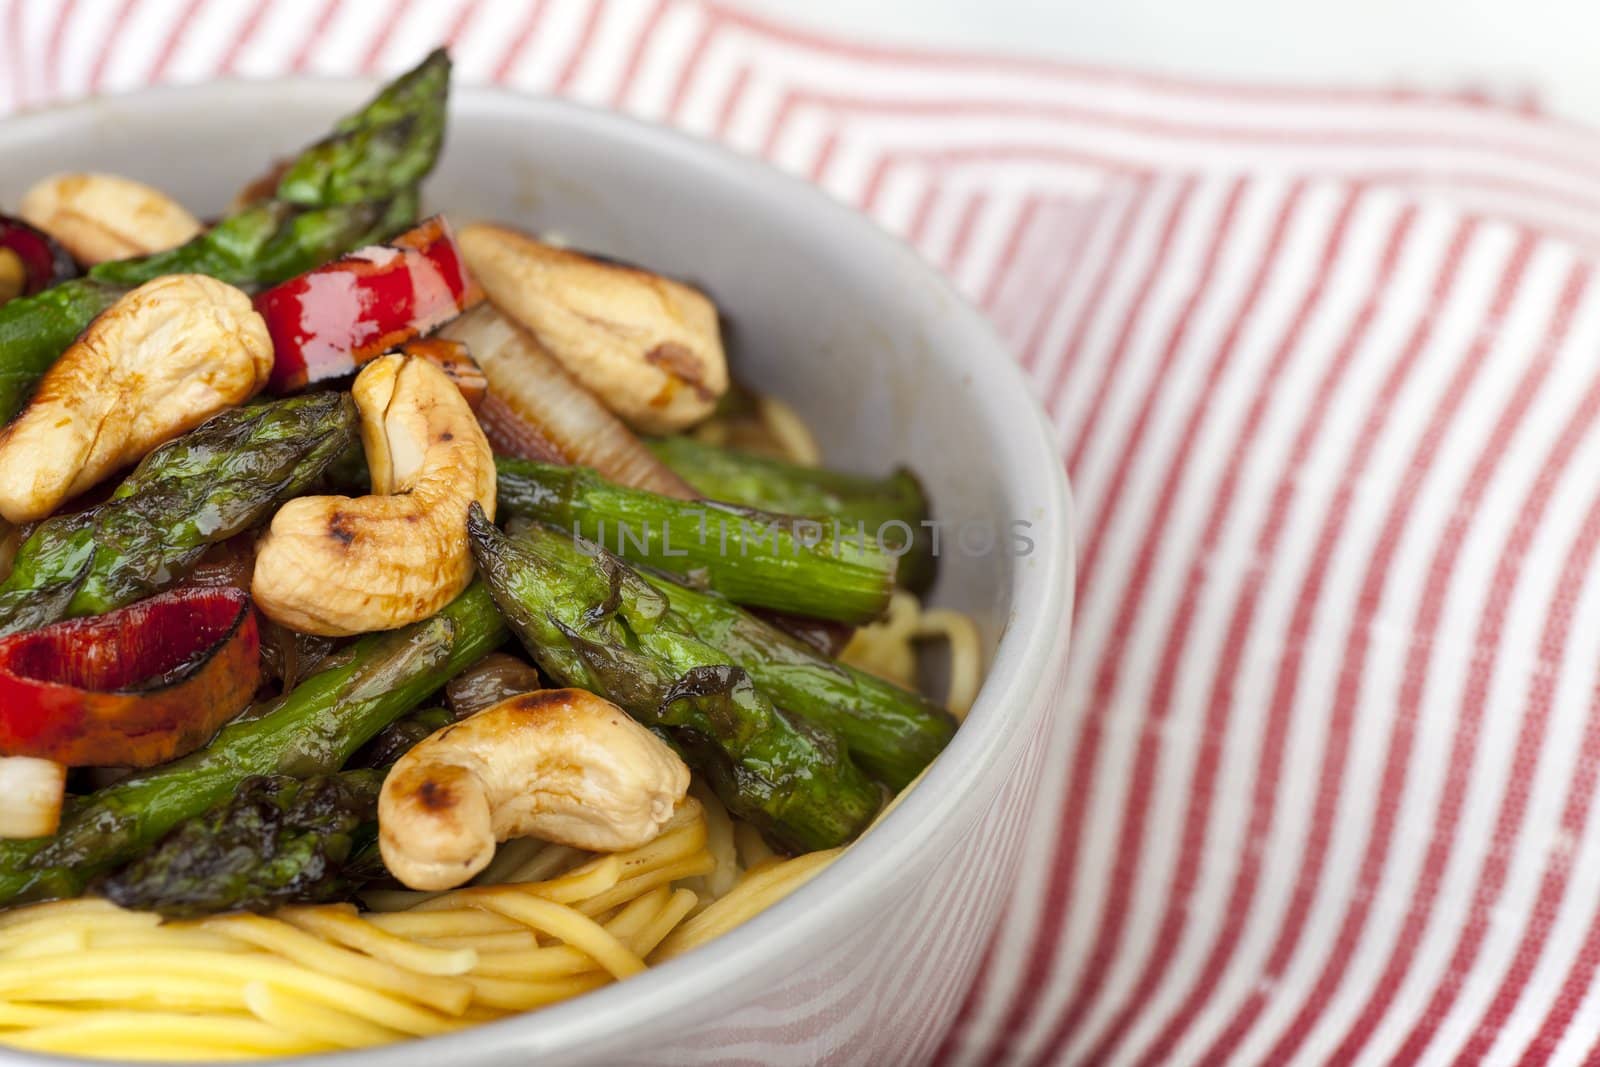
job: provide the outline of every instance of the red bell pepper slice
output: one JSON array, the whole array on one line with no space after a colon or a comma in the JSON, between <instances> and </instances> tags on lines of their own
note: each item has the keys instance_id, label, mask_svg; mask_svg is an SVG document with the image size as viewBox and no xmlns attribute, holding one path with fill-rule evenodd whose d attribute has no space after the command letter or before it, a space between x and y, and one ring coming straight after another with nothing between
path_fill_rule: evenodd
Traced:
<instances>
[{"instance_id":1,"label":"red bell pepper slice","mask_svg":"<svg viewBox=\"0 0 1600 1067\"><path fill-rule=\"evenodd\" d=\"M386 244L365 247L256 295L255 306L265 320L274 345L275 361L268 387L277 394L298 390L311 383L347 375L366 362L451 320L483 299L483 293L472 278L444 217L435 215Z\"/></svg>"},{"instance_id":2,"label":"red bell pepper slice","mask_svg":"<svg viewBox=\"0 0 1600 1067\"><path fill-rule=\"evenodd\" d=\"M31 756L71 766L149 767L199 749L252 701L260 676L260 641L257 621L248 595L238 588L179 588L100 616L71 620L0 639L0 756Z\"/></svg>"},{"instance_id":3,"label":"red bell pepper slice","mask_svg":"<svg viewBox=\"0 0 1600 1067\"><path fill-rule=\"evenodd\" d=\"M38 229L14 217L0 215L0 303L17 296L31 295L59 282L77 276L79 268L72 256L56 241Z\"/></svg>"}]
</instances>

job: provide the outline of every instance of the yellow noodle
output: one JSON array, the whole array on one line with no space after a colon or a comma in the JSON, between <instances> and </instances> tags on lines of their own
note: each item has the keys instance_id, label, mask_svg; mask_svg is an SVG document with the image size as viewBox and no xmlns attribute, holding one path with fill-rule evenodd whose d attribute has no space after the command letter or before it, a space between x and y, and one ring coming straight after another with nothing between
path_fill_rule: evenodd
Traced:
<instances>
[{"instance_id":1,"label":"yellow noodle","mask_svg":"<svg viewBox=\"0 0 1600 1067\"><path fill-rule=\"evenodd\" d=\"M735 837L741 866L747 870L773 857L775 854L756 827L751 824L742 822L735 825Z\"/></svg>"},{"instance_id":2,"label":"yellow noodle","mask_svg":"<svg viewBox=\"0 0 1600 1067\"><path fill-rule=\"evenodd\" d=\"M405 1036L400 1032L297 996L284 990L262 983L249 983L244 990L245 1004L257 1018L282 1030L341 1048L358 1048L391 1043Z\"/></svg>"},{"instance_id":3,"label":"yellow noodle","mask_svg":"<svg viewBox=\"0 0 1600 1067\"><path fill-rule=\"evenodd\" d=\"M597 970L599 965L586 953L569 945L552 945L527 949L483 953L472 975L478 977L544 980L570 976Z\"/></svg>"},{"instance_id":4,"label":"yellow noodle","mask_svg":"<svg viewBox=\"0 0 1600 1067\"><path fill-rule=\"evenodd\" d=\"M454 976L470 972L477 965L477 954L471 949L446 949L422 945L395 935L349 912L328 908L287 909L281 917L306 931L388 963L423 975Z\"/></svg>"},{"instance_id":5,"label":"yellow noodle","mask_svg":"<svg viewBox=\"0 0 1600 1067\"><path fill-rule=\"evenodd\" d=\"M844 850L833 849L801 856L753 874L710 908L679 926L660 946L651 957L657 962L669 959L719 936L785 897L826 868Z\"/></svg>"},{"instance_id":6,"label":"yellow noodle","mask_svg":"<svg viewBox=\"0 0 1600 1067\"><path fill-rule=\"evenodd\" d=\"M696 854L649 870L644 873L620 883L611 890L576 905L579 911L591 917L597 917L609 909L650 889L682 879L708 874L715 867L715 860L706 852L702 850Z\"/></svg>"},{"instance_id":7,"label":"yellow noodle","mask_svg":"<svg viewBox=\"0 0 1600 1067\"><path fill-rule=\"evenodd\" d=\"M438 948L470 948L479 952L481 964L482 954L526 950L541 947L537 934L516 923L516 929L498 933L468 934L457 936L445 935L421 938L419 943ZM462 914L461 912L439 912L431 915L452 916Z\"/></svg>"},{"instance_id":8,"label":"yellow noodle","mask_svg":"<svg viewBox=\"0 0 1600 1067\"><path fill-rule=\"evenodd\" d=\"M563 904L585 899L616 885L623 871L623 862L618 855L608 855L591 861L556 879L514 887L502 886L471 886L419 904L411 910L422 913L455 909L465 906L481 906L483 898L514 888Z\"/></svg>"},{"instance_id":9,"label":"yellow noodle","mask_svg":"<svg viewBox=\"0 0 1600 1067\"><path fill-rule=\"evenodd\" d=\"M846 663L911 689L916 685L916 642L937 639L945 640L949 647L949 681L946 707L961 720L975 700L982 681L982 642L976 624L969 615L949 609L926 609L916 597L903 590L895 590L885 617L877 622L858 628L839 658Z\"/></svg>"},{"instance_id":10,"label":"yellow noodle","mask_svg":"<svg viewBox=\"0 0 1600 1067\"><path fill-rule=\"evenodd\" d=\"M88 939L90 949L129 949L142 947L165 948L191 948L222 952L251 953L259 951L256 947L214 932L187 925L165 925L146 929L112 929L90 932Z\"/></svg>"},{"instance_id":11,"label":"yellow noodle","mask_svg":"<svg viewBox=\"0 0 1600 1067\"><path fill-rule=\"evenodd\" d=\"M546 981L519 981L511 979L471 976L467 980L473 984L477 1002L504 1012L527 1011L576 996L607 984L612 980L610 975L599 973L591 973Z\"/></svg>"},{"instance_id":12,"label":"yellow noodle","mask_svg":"<svg viewBox=\"0 0 1600 1067\"><path fill-rule=\"evenodd\" d=\"M328 1050L331 1046L283 1030L254 1019L242 1017L202 1016L186 1014L102 1011L66 1023L6 1034L5 1043L15 1048L58 1053L119 1054L123 1045L149 1041L163 1043L197 1043L218 1048L234 1048L245 1053L287 1055Z\"/></svg>"},{"instance_id":13,"label":"yellow noodle","mask_svg":"<svg viewBox=\"0 0 1600 1067\"><path fill-rule=\"evenodd\" d=\"M206 920L206 926L248 943L268 949L294 963L326 976L430 1006L451 1015L460 1015L471 1000L471 989L458 979L413 973L371 957L339 947L294 927L281 920L252 915L229 915Z\"/></svg>"},{"instance_id":14,"label":"yellow noodle","mask_svg":"<svg viewBox=\"0 0 1600 1067\"><path fill-rule=\"evenodd\" d=\"M258 1060L273 1055L234 1046L217 1046L175 1038L169 1041L114 1042L111 1048L100 1047L59 1049L58 1053L126 1062L205 1062Z\"/></svg>"},{"instance_id":15,"label":"yellow noodle","mask_svg":"<svg viewBox=\"0 0 1600 1067\"><path fill-rule=\"evenodd\" d=\"M599 965L590 955L570 945L562 944L543 947L483 954L473 972L476 976L531 979L548 979L584 973L598 969ZM659 919L660 914L670 903L670 891L663 887L645 894L632 901L611 920L601 925L622 942L630 946Z\"/></svg>"},{"instance_id":16,"label":"yellow noodle","mask_svg":"<svg viewBox=\"0 0 1600 1067\"><path fill-rule=\"evenodd\" d=\"M118 973L85 973L63 978L42 978L27 987L18 997L34 1001L114 1004L118 1006L175 1010L229 1010L243 1007L242 982L211 977L125 969ZM86 958L99 959L95 954L86 954Z\"/></svg>"},{"instance_id":17,"label":"yellow noodle","mask_svg":"<svg viewBox=\"0 0 1600 1067\"><path fill-rule=\"evenodd\" d=\"M622 877L625 881L637 875L703 852L709 836L704 818L696 818L693 823L675 825L670 823L667 831L645 846L615 855L623 864ZM696 802L696 811L702 810Z\"/></svg>"},{"instance_id":18,"label":"yellow noodle","mask_svg":"<svg viewBox=\"0 0 1600 1067\"><path fill-rule=\"evenodd\" d=\"M969 615L948 609L931 609L922 611L917 621L916 636L923 639L941 637L948 642L950 653L950 675L946 706L959 720L964 718L976 699L982 680L982 652L981 639L974 621Z\"/></svg>"},{"instance_id":19,"label":"yellow noodle","mask_svg":"<svg viewBox=\"0 0 1600 1067\"><path fill-rule=\"evenodd\" d=\"M457 1025L448 1018L337 977L274 956L252 956L181 949L165 950L99 950L67 958L26 961L25 967L0 962L0 996L19 991L31 999L45 999L35 992L40 983L53 981L69 989L74 982L88 988L95 979L110 976L149 980L172 977L202 979L216 987L235 986L241 1004L243 985L257 980L287 987L317 1001L349 1010L380 1024L418 1035L444 1033Z\"/></svg>"},{"instance_id":20,"label":"yellow noodle","mask_svg":"<svg viewBox=\"0 0 1600 1067\"><path fill-rule=\"evenodd\" d=\"M631 943L632 939L649 926L669 903L671 898L671 889L663 885L637 896L617 911L615 915L603 922L605 928L626 943Z\"/></svg>"},{"instance_id":21,"label":"yellow noodle","mask_svg":"<svg viewBox=\"0 0 1600 1067\"><path fill-rule=\"evenodd\" d=\"M747 870L742 877L739 884L744 884L768 871L780 866L788 860L784 857L774 854Z\"/></svg>"},{"instance_id":22,"label":"yellow noodle","mask_svg":"<svg viewBox=\"0 0 1600 1067\"><path fill-rule=\"evenodd\" d=\"M895 590L885 616L878 621L858 628L838 658L845 663L908 688L914 687L916 679L916 654L913 640L921 608L917 598L904 590Z\"/></svg>"},{"instance_id":23,"label":"yellow noodle","mask_svg":"<svg viewBox=\"0 0 1600 1067\"><path fill-rule=\"evenodd\" d=\"M84 912L59 912L35 922L19 925L7 930L0 930L6 949L0 952L0 957L14 956L24 951L36 954L50 945L60 945L64 951L72 951L67 946L75 944L80 951L95 937L112 933L146 932L156 930L162 925L160 916L152 913L127 912L99 914Z\"/></svg>"},{"instance_id":24,"label":"yellow noodle","mask_svg":"<svg viewBox=\"0 0 1600 1067\"><path fill-rule=\"evenodd\" d=\"M558 877L541 882L529 883L521 887L530 893L557 904L570 904L609 890L622 878L625 867L624 859L618 855L607 855L590 861ZM498 895L499 889L491 888L490 892Z\"/></svg>"},{"instance_id":25,"label":"yellow noodle","mask_svg":"<svg viewBox=\"0 0 1600 1067\"><path fill-rule=\"evenodd\" d=\"M691 790L702 806L707 829L706 847L717 865L705 878L706 889L714 898L730 890L739 876L738 859L734 835L734 825L725 807L708 786L697 778Z\"/></svg>"},{"instance_id":26,"label":"yellow noodle","mask_svg":"<svg viewBox=\"0 0 1600 1067\"><path fill-rule=\"evenodd\" d=\"M673 892L666 903L642 930L630 939L630 945L641 957L648 958L671 932L694 910L698 902L696 895L688 889L680 889Z\"/></svg>"},{"instance_id":27,"label":"yellow noodle","mask_svg":"<svg viewBox=\"0 0 1600 1067\"><path fill-rule=\"evenodd\" d=\"M0 1029L20 1027L35 1027L62 1024L81 1017L82 1013L75 1009L34 1004L0 1001Z\"/></svg>"},{"instance_id":28,"label":"yellow noodle","mask_svg":"<svg viewBox=\"0 0 1600 1067\"><path fill-rule=\"evenodd\" d=\"M454 910L425 912L417 911L403 911L391 913L367 913L366 920L378 928L402 937L429 939L439 937L462 937L483 934L525 931L524 926L502 916L474 909L462 908Z\"/></svg>"},{"instance_id":29,"label":"yellow noodle","mask_svg":"<svg viewBox=\"0 0 1600 1067\"><path fill-rule=\"evenodd\" d=\"M158 915L124 911L107 900L91 897L40 904L23 909L0 913L0 930L14 931L20 928L38 924L54 922L66 917L102 916L133 917L128 921L136 921L142 924L157 925L161 921Z\"/></svg>"},{"instance_id":30,"label":"yellow noodle","mask_svg":"<svg viewBox=\"0 0 1600 1067\"><path fill-rule=\"evenodd\" d=\"M62 929L53 929L34 936L15 939L0 947L0 959L19 959L42 956L61 955L86 950L89 944L89 931L81 927Z\"/></svg>"},{"instance_id":31,"label":"yellow noodle","mask_svg":"<svg viewBox=\"0 0 1600 1067\"><path fill-rule=\"evenodd\" d=\"M566 944L540 946L535 943L530 946L504 951L483 953L473 973L477 976L532 979L550 979L599 970L599 964L585 952ZM633 902L614 920L602 925L626 943L659 909L665 896L664 891L661 895L649 894ZM534 932L525 931L531 939Z\"/></svg>"},{"instance_id":32,"label":"yellow noodle","mask_svg":"<svg viewBox=\"0 0 1600 1067\"><path fill-rule=\"evenodd\" d=\"M789 404L770 395L763 395L758 398L757 407L762 423L783 457L796 464L814 467L821 463L821 452L814 435L807 424Z\"/></svg>"},{"instance_id":33,"label":"yellow noodle","mask_svg":"<svg viewBox=\"0 0 1600 1067\"><path fill-rule=\"evenodd\" d=\"M485 895L478 904L483 907L499 912L585 952L616 978L626 978L644 969L644 962L613 934L585 914L569 906L526 893L508 889L501 893Z\"/></svg>"}]
</instances>

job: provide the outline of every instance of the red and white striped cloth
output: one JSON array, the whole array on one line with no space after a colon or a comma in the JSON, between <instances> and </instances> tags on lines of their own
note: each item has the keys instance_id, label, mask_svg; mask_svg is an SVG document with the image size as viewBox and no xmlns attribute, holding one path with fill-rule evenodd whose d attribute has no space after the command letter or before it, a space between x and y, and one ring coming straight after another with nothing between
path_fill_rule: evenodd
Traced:
<instances>
[{"instance_id":1,"label":"red and white striped cloth","mask_svg":"<svg viewBox=\"0 0 1600 1067\"><path fill-rule=\"evenodd\" d=\"M694 0L441 0L390 5L327 0L15 0L0 4L0 109L216 76L395 71L441 40L451 42L461 79L570 95L716 138L811 178L908 238L989 312L1029 371L1056 421L1078 499L1082 556L1066 716L1053 730L1023 870L1006 921L940 1054L950 1064L1422 1061L1571 1062L1600 1058L1600 818L1591 819L1600 767L1600 317L1592 254L1600 245L1600 139L1522 108L1463 95L1248 89L997 57L884 50L815 37Z\"/></svg>"}]
</instances>

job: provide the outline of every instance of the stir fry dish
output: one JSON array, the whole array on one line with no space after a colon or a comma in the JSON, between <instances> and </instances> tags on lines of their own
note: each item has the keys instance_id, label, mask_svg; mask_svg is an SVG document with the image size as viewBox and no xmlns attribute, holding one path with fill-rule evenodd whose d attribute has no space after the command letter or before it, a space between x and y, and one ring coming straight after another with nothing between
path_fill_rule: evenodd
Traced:
<instances>
[{"instance_id":1,"label":"stir fry dish","mask_svg":"<svg viewBox=\"0 0 1600 1067\"><path fill-rule=\"evenodd\" d=\"M119 1059L250 1058L333 1051L443 1033L565 1000L696 948L792 892L859 839L947 747L980 682L979 639L970 619L920 603L936 572L929 500L908 470L877 477L824 470L807 427L783 404L732 379L713 298L690 284L501 225L424 214L420 187L444 147L450 62L439 51L244 190L223 217L205 223L153 187L92 172L44 177L0 224L0 1046ZM918 691L919 656L933 644L944 667L937 699Z\"/></svg>"}]
</instances>

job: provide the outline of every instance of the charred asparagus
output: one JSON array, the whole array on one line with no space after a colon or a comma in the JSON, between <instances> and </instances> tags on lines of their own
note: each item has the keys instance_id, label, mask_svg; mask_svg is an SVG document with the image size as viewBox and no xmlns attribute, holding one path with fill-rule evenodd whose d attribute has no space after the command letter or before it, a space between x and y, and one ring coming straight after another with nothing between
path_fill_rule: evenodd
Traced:
<instances>
[{"instance_id":1,"label":"charred asparagus","mask_svg":"<svg viewBox=\"0 0 1600 1067\"><path fill-rule=\"evenodd\" d=\"M907 533L911 535L909 550L901 556L898 578L902 585L919 593L932 583L936 571L931 530L924 524L930 516L927 498L918 479L904 467L881 479L794 464L748 452L705 444L687 436L654 439L646 443L659 459L704 497L765 511L839 523L845 531L863 531L869 540L883 530L885 542L897 548L904 546Z\"/></svg>"},{"instance_id":2,"label":"charred asparagus","mask_svg":"<svg viewBox=\"0 0 1600 1067\"><path fill-rule=\"evenodd\" d=\"M251 710L225 728L208 747L182 759L126 779L82 799L64 814L60 830L53 838L0 842L0 904L79 895L91 880L131 861L176 826L224 802L250 775L279 774L302 778L337 772L355 752L391 722L415 708L453 676L498 646L506 637L506 629L484 584L476 583L437 615L403 629L364 637L288 694Z\"/></svg>"},{"instance_id":3,"label":"charred asparagus","mask_svg":"<svg viewBox=\"0 0 1600 1067\"><path fill-rule=\"evenodd\" d=\"M509 624L540 667L560 684L585 688L611 699L641 722L662 731L714 785L725 804L785 846L805 851L847 843L863 829L879 806L880 792L849 759L842 743L829 731L779 712L739 668L728 665L727 656L704 641L668 605L666 599L617 557L549 527L534 525L514 538L501 533L475 505L468 515L469 534L480 573Z\"/></svg>"},{"instance_id":4,"label":"charred asparagus","mask_svg":"<svg viewBox=\"0 0 1600 1067\"><path fill-rule=\"evenodd\" d=\"M49 519L36 527L19 550L10 575L0 586L0 634L38 627L61 619L104 612L162 590L183 576L209 546L266 521L280 503L305 491L357 437L356 409L347 394L328 392L229 410L149 454L108 500L85 511Z\"/></svg>"},{"instance_id":5,"label":"charred asparagus","mask_svg":"<svg viewBox=\"0 0 1600 1067\"><path fill-rule=\"evenodd\" d=\"M541 521L583 537L636 562L679 575L702 575L712 587L735 602L801 615L852 623L866 622L883 614L893 590L896 560L869 539L841 539L825 525L708 501L690 502L613 484L586 469L501 457L496 460L501 514Z\"/></svg>"},{"instance_id":6,"label":"charred asparagus","mask_svg":"<svg viewBox=\"0 0 1600 1067\"><path fill-rule=\"evenodd\" d=\"M279 774L245 778L236 792L217 807L174 828L154 848L99 884L98 891L120 906L184 917L234 910L267 911L286 904L323 902L343 898L365 881L351 864L376 837L376 803L385 772L367 769L301 780Z\"/></svg>"},{"instance_id":7,"label":"charred asparagus","mask_svg":"<svg viewBox=\"0 0 1600 1067\"><path fill-rule=\"evenodd\" d=\"M781 707L840 734L849 746L851 755L865 770L895 790L906 787L944 748L954 736L958 724L947 711L927 699L877 677L820 656L803 641L746 612L720 596L649 575L647 581L666 597L673 611L688 622L705 642L722 651L730 662L746 671L759 689Z\"/></svg>"},{"instance_id":8,"label":"charred asparagus","mask_svg":"<svg viewBox=\"0 0 1600 1067\"><path fill-rule=\"evenodd\" d=\"M20 409L37 379L94 317L127 289L164 274L198 271L246 287L271 284L303 272L349 250L383 239L415 223L418 205L416 185L435 163L442 138L450 65L441 51L389 86L360 111L342 120L329 137L309 147L289 165L272 199L246 207L177 248L148 256L96 265L89 276L0 305L0 421L8 420Z\"/></svg>"}]
</instances>

